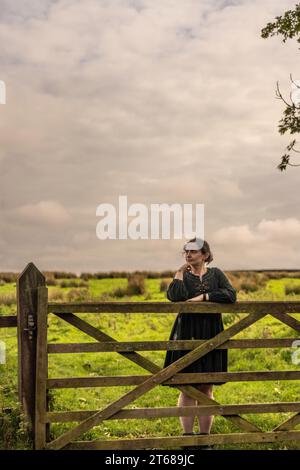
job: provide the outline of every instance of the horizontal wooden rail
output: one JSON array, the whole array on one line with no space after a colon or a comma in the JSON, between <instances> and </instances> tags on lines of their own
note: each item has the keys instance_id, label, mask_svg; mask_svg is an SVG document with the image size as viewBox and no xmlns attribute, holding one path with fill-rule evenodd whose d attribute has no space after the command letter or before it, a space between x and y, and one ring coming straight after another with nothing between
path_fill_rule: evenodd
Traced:
<instances>
[{"instance_id":1,"label":"horizontal wooden rail","mask_svg":"<svg viewBox=\"0 0 300 470\"><path fill-rule=\"evenodd\" d=\"M17 317L16 315L12 315L8 316L0 315L0 328L15 327L17 327Z\"/></svg>"},{"instance_id":2,"label":"horizontal wooden rail","mask_svg":"<svg viewBox=\"0 0 300 470\"><path fill-rule=\"evenodd\" d=\"M109 420L130 419L149 419L173 417L201 415L223 415L244 414L267 413L277 413L300 412L300 402L275 402L273 403L241 404L223 405L205 405L199 406L177 407L143 408L128 409L121 410L109 418ZM77 422L85 420L97 412L97 410L91 411L81 411L51 412L46 413L46 422L52 423L59 422Z\"/></svg>"},{"instance_id":3,"label":"horizontal wooden rail","mask_svg":"<svg viewBox=\"0 0 300 470\"><path fill-rule=\"evenodd\" d=\"M257 381L290 380L300 380L300 371L252 371L248 372L224 372L202 373L178 373L164 383L164 385L203 383L207 383ZM47 380L47 385L48 389L65 388L107 387L126 386L133 386L141 384L150 378L151 375L135 376L113 376L66 378L52 378Z\"/></svg>"},{"instance_id":4,"label":"horizontal wooden rail","mask_svg":"<svg viewBox=\"0 0 300 470\"><path fill-rule=\"evenodd\" d=\"M300 439L300 431L280 431L278 432L262 432L240 433L216 434L211 434L207 436L191 436L169 437L163 437L132 439L124 439L93 441L76 441L66 445L65 450L128 450L173 448L177 447L213 444L211 445L254 443L264 443L290 441Z\"/></svg>"},{"instance_id":5,"label":"horizontal wooden rail","mask_svg":"<svg viewBox=\"0 0 300 470\"><path fill-rule=\"evenodd\" d=\"M102 343L98 342L82 343L48 343L48 353L54 354L69 353L112 352L144 351L167 350L191 350L203 344L206 340L173 340L171 341L144 341L122 342L106 342ZM288 348L293 347L292 344L297 338L277 338L273 339L251 339L229 340L215 349L239 349L262 348Z\"/></svg>"},{"instance_id":6,"label":"horizontal wooden rail","mask_svg":"<svg viewBox=\"0 0 300 470\"><path fill-rule=\"evenodd\" d=\"M283 301L276 302L272 301L241 301L233 304L205 302L146 302L108 302L58 303L48 303L48 312L64 314L65 313L176 313L180 312L185 313L228 313L253 313L257 312L278 313L300 313L300 301L287 302Z\"/></svg>"}]
</instances>

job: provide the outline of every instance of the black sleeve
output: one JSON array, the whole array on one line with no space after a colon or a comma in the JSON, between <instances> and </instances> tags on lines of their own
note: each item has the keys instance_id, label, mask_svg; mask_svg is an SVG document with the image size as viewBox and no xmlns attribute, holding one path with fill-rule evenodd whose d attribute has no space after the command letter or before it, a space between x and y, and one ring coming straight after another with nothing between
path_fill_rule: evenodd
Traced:
<instances>
[{"instance_id":1,"label":"black sleeve","mask_svg":"<svg viewBox=\"0 0 300 470\"><path fill-rule=\"evenodd\" d=\"M168 300L175 302L182 301L186 301L188 298L188 293L183 281L178 279L173 279L167 290L167 296Z\"/></svg>"},{"instance_id":2,"label":"black sleeve","mask_svg":"<svg viewBox=\"0 0 300 470\"><path fill-rule=\"evenodd\" d=\"M207 293L209 296L209 301L213 302L228 303L234 303L236 300L236 290L235 290L226 276L220 269L216 268L216 273L218 281L218 286L219 288Z\"/></svg>"}]
</instances>

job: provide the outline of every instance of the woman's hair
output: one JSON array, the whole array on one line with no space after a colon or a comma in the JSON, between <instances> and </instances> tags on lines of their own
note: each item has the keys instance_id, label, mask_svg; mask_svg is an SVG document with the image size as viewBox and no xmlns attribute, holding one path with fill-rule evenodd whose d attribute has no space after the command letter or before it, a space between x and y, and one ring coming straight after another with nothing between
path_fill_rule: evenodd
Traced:
<instances>
[{"instance_id":1,"label":"woman's hair","mask_svg":"<svg viewBox=\"0 0 300 470\"><path fill-rule=\"evenodd\" d=\"M205 240L204 240L202 248L200 250L202 254L207 255L205 262L208 264L213 261L213 255L209 245L207 241ZM188 242L195 242L196 240L196 238L195 238L188 240Z\"/></svg>"}]
</instances>

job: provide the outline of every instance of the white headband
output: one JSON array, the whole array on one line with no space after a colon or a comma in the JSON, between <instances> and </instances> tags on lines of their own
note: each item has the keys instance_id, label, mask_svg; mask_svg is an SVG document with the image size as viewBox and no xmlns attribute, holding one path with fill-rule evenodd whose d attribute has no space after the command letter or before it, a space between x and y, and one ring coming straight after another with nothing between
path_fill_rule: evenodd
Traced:
<instances>
[{"instance_id":1,"label":"white headband","mask_svg":"<svg viewBox=\"0 0 300 470\"><path fill-rule=\"evenodd\" d=\"M199 238L195 238L197 239L193 242L187 242L184 246L184 250L200 250L203 246L205 241Z\"/></svg>"}]
</instances>

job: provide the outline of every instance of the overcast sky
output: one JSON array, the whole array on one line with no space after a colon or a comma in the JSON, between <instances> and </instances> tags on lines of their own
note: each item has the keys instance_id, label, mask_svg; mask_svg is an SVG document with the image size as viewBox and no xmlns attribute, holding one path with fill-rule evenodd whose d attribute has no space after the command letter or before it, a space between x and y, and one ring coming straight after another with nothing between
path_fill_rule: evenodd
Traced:
<instances>
[{"instance_id":1,"label":"overcast sky","mask_svg":"<svg viewBox=\"0 0 300 470\"><path fill-rule=\"evenodd\" d=\"M43 270L97 271L115 269L175 269L183 262L180 253L184 240L99 240L96 236L96 207L104 202L118 206L118 195L128 195L128 204L185 203L205 205L205 237L210 244L214 255L212 266L229 269L300 268L300 228L299 193L300 169L290 169L284 174L275 169L290 138L278 135L277 128L284 106L275 96L276 81L279 80L283 93L289 96L290 88L289 73L299 80L299 52L296 41L281 42L279 36L265 40L260 37L261 27L296 4L294 0L60 0L0 0L0 79L6 82L8 103L0 106L0 270L22 270L30 260Z\"/></svg>"}]
</instances>

